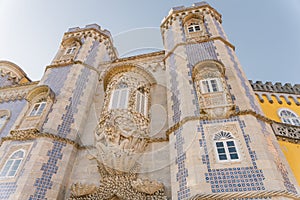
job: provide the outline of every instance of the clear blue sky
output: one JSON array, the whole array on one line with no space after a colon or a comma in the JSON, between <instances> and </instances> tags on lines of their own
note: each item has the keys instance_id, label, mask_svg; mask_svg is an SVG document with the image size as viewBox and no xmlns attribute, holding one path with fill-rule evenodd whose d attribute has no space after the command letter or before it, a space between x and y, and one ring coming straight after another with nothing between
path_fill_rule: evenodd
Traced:
<instances>
[{"instance_id":1,"label":"clear blue sky","mask_svg":"<svg viewBox=\"0 0 300 200\"><path fill-rule=\"evenodd\" d=\"M39 80L43 74L45 67L50 64L59 46L63 34L68 28L77 26L82 27L88 24L95 23L110 31L114 37L115 45L118 49L120 56L137 48L162 48L159 26L163 17L167 15L172 7L183 5L189 6L198 1L162 0L154 0L150 1L142 0L112 0L108 1L100 0L51 0L47 1L35 0L0 0L0 60L9 60L20 66L32 80ZM253 0L249 1L239 0L206 0L223 15L223 25L230 40L235 46L240 61L249 79L263 81L300 83L300 0Z\"/></svg>"}]
</instances>

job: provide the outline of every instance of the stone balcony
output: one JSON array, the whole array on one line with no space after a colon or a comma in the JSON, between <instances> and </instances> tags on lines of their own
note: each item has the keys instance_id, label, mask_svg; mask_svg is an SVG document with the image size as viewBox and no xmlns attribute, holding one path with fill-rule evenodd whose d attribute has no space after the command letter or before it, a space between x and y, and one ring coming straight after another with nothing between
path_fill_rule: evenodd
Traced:
<instances>
[{"instance_id":1,"label":"stone balcony","mask_svg":"<svg viewBox=\"0 0 300 200\"><path fill-rule=\"evenodd\" d=\"M295 126L287 124L279 123L273 123L271 124L274 132L276 136L279 140L292 142L295 143L300 144L300 128L299 126Z\"/></svg>"}]
</instances>

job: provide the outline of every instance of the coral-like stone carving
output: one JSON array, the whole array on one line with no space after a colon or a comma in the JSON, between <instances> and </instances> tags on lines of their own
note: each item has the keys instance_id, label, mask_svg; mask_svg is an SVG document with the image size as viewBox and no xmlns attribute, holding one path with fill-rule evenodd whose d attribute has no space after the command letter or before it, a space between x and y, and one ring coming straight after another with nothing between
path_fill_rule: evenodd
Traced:
<instances>
[{"instance_id":1,"label":"coral-like stone carving","mask_svg":"<svg viewBox=\"0 0 300 200\"><path fill-rule=\"evenodd\" d=\"M99 170L101 177L101 183L99 187L93 192L88 194L80 195L80 191L83 190L79 187L72 187L74 188L71 192L70 200L111 200L116 199L133 200L146 200L144 199L153 200L166 200L167 198L164 193L164 188L162 184L155 181L153 181L138 179L136 174L134 173L121 172L113 169L109 169L108 167L103 165L102 163L98 162ZM142 189L143 185L147 188Z\"/></svg>"},{"instance_id":2,"label":"coral-like stone carving","mask_svg":"<svg viewBox=\"0 0 300 200\"><path fill-rule=\"evenodd\" d=\"M122 171L131 171L132 169L137 163L136 163L147 145L148 141L149 140L147 136L148 128L146 124L140 123L137 119L137 117L128 111L117 110L113 110L100 122L97 130L95 135L96 139L96 146L97 152L95 156L97 160L99 160L112 168Z\"/></svg>"},{"instance_id":3,"label":"coral-like stone carving","mask_svg":"<svg viewBox=\"0 0 300 200\"><path fill-rule=\"evenodd\" d=\"M71 186L71 193L75 196L81 196L88 195L88 194L96 192L97 188L95 185L89 185L78 183L76 183Z\"/></svg>"},{"instance_id":4,"label":"coral-like stone carving","mask_svg":"<svg viewBox=\"0 0 300 200\"><path fill-rule=\"evenodd\" d=\"M158 191L164 188L163 184L156 181L151 181L147 179L144 180L140 179L135 180L137 181L133 181L131 182L131 186L138 191L141 192L148 194L153 194Z\"/></svg>"}]
</instances>

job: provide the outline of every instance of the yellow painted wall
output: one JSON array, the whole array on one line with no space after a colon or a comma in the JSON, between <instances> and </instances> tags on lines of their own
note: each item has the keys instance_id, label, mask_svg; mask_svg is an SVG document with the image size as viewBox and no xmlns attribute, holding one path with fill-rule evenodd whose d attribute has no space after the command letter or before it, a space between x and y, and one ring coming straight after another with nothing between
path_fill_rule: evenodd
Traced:
<instances>
[{"instance_id":1,"label":"yellow painted wall","mask_svg":"<svg viewBox=\"0 0 300 200\"><path fill-rule=\"evenodd\" d=\"M300 152L300 144L296 144L284 141L279 141L280 146L285 156L289 163L290 167L292 170L294 174L296 179L297 179L299 186L300 184L300 162L299 158Z\"/></svg>"},{"instance_id":2,"label":"yellow painted wall","mask_svg":"<svg viewBox=\"0 0 300 200\"><path fill-rule=\"evenodd\" d=\"M288 105L284 98L280 97L282 104L279 104L275 97L273 95L272 97L273 103L270 103L266 97L267 96L263 96L264 101L263 103L259 101L259 98L257 97L258 102L260 102L260 105L266 117L275 121L280 122L281 122L280 118L278 115L278 110L282 108L286 108L292 111L298 115L299 117L300 115L300 106L298 106L294 103L293 99L288 99L291 101L291 105ZM300 158L300 144L297 144L285 141L279 141L280 146L290 166L299 185L300 185L300 161L299 156Z\"/></svg>"},{"instance_id":3,"label":"yellow painted wall","mask_svg":"<svg viewBox=\"0 0 300 200\"><path fill-rule=\"evenodd\" d=\"M281 121L278 115L278 110L281 108L286 108L293 111L294 112L299 116L300 116L300 106L297 106L294 102L292 98L288 99L291 101L291 105L288 105L284 98L282 97L280 97L282 104L279 104L274 96L272 96L273 104L269 103L268 99L263 95L264 102L262 103L260 102L258 98L257 99L260 103L262 109L265 115L265 116L278 122L282 122ZM298 99L299 100L300 102L300 99Z\"/></svg>"}]
</instances>

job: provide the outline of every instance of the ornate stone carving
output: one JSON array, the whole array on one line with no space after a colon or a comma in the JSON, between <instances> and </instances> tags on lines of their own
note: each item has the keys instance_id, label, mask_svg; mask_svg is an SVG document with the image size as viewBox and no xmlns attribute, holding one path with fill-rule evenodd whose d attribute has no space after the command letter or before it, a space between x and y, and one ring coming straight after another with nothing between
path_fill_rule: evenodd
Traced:
<instances>
[{"instance_id":1,"label":"ornate stone carving","mask_svg":"<svg viewBox=\"0 0 300 200\"><path fill-rule=\"evenodd\" d=\"M78 183L76 183L71 186L71 193L75 196L79 196L88 195L88 194L96 192L97 188L95 185L90 185Z\"/></svg>"},{"instance_id":2,"label":"ornate stone carving","mask_svg":"<svg viewBox=\"0 0 300 200\"><path fill-rule=\"evenodd\" d=\"M155 181L143 180L137 178L137 174L131 173L122 172L112 169L110 169L102 164L103 163L98 162L99 172L101 176L100 185L95 191L88 194L79 194L79 191L82 191L83 189L77 187L77 188L73 186L74 189L71 192L69 200L110 200L114 199L135 200L146 200L144 199L153 200L166 200L167 198L164 193L164 188L162 184ZM142 189L143 184L147 188Z\"/></svg>"},{"instance_id":3,"label":"ornate stone carving","mask_svg":"<svg viewBox=\"0 0 300 200\"><path fill-rule=\"evenodd\" d=\"M131 182L131 186L138 191L141 192L148 194L153 194L158 191L163 189L163 184L156 181L151 181L147 179L143 180L138 178L137 180Z\"/></svg>"},{"instance_id":4,"label":"ornate stone carving","mask_svg":"<svg viewBox=\"0 0 300 200\"><path fill-rule=\"evenodd\" d=\"M141 123L137 117L129 111L123 110L113 110L108 113L105 116L100 122L95 134L96 140L96 147L97 151L95 157L106 165L110 166L111 168L116 169L122 171L130 171L138 164L137 162L148 143L148 127L147 123Z\"/></svg>"},{"instance_id":5,"label":"ornate stone carving","mask_svg":"<svg viewBox=\"0 0 300 200\"><path fill-rule=\"evenodd\" d=\"M224 76L225 71L224 67L221 63L214 61L208 60L210 61L205 61L200 63L194 67L193 72L193 79L195 83L197 95L201 110L200 113L209 119L220 118L224 118L228 117L232 114L234 110L234 106L229 91L228 91ZM203 92L201 86L202 82L208 79L215 79L219 88L219 91L213 92ZM202 87L205 87L204 84Z\"/></svg>"}]
</instances>

